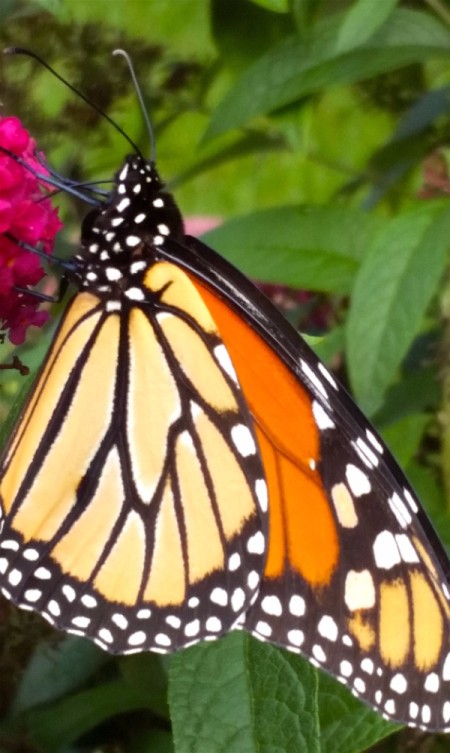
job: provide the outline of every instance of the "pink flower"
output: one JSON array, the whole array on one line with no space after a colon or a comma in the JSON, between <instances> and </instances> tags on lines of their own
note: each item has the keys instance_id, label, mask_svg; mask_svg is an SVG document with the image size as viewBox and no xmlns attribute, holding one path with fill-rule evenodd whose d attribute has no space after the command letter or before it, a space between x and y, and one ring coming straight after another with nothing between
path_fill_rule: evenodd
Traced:
<instances>
[{"instance_id":1,"label":"pink flower","mask_svg":"<svg viewBox=\"0 0 450 753\"><path fill-rule=\"evenodd\" d=\"M41 327L48 318L47 312L38 310L40 299L16 289L29 288L37 284L45 274L39 256L22 248L19 243L25 243L51 254L56 234L62 225L40 179L34 174L49 175L38 159L35 142L16 117L0 118L0 332L7 333L11 343L18 344L24 341L27 327L31 325ZM26 164L20 164L14 157L1 150L6 150Z\"/></svg>"}]
</instances>

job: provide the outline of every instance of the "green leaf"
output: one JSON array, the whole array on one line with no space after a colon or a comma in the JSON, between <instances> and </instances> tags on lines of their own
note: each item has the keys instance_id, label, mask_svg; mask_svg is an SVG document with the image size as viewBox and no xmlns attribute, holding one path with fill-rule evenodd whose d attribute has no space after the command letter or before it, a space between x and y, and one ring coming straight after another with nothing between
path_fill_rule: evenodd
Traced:
<instances>
[{"instance_id":1,"label":"green leaf","mask_svg":"<svg viewBox=\"0 0 450 753\"><path fill-rule=\"evenodd\" d=\"M383 438L399 464L404 467L413 459L419 447L424 431L430 420L430 416L426 414L410 415L383 429L382 434Z\"/></svg>"},{"instance_id":2,"label":"green leaf","mask_svg":"<svg viewBox=\"0 0 450 753\"><path fill-rule=\"evenodd\" d=\"M326 87L356 82L413 63L450 55L450 31L436 19L425 13L404 9L397 9L385 24L365 43L343 53L337 49L337 41L342 22L342 14L328 18L317 24L303 40L296 37L289 38L263 56L245 72L215 110L205 138L211 138L230 129L241 126L251 118L274 110Z\"/></svg>"},{"instance_id":3,"label":"green leaf","mask_svg":"<svg viewBox=\"0 0 450 753\"><path fill-rule=\"evenodd\" d=\"M289 0L251 0L253 3L273 12L280 13L289 13Z\"/></svg>"},{"instance_id":4,"label":"green leaf","mask_svg":"<svg viewBox=\"0 0 450 753\"><path fill-rule=\"evenodd\" d=\"M62 696L78 687L96 672L99 667L112 660L110 656L102 651L89 641L82 638L68 637L55 647L51 647L47 645L38 647L23 674L12 708L12 713L17 714L41 704L47 703Z\"/></svg>"},{"instance_id":5,"label":"green leaf","mask_svg":"<svg viewBox=\"0 0 450 753\"><path fill-rule=\"evenodd\" d=\"M294 753L320 753L317 707L317 673L313 667L294 655L283 652L268 644L261 644L244 633L236 632L215 643L199 645L171 657L169 676L169 697L176 753L197 753L202 750L211 753Z\"/></svg>"},{"instance_id":6,"label":"green leaf","mask_svg":"<svg viewBox=\"0 0 450 753\"><path fill-rule=\"evenodd\" d=\"M344 52L360 45L367 41L387 20L397 5L397 0L379 0L375 3L371 0L357 0L359 1L351 5L342 22L338 35L336 48L338 52Z\"/></svg>"},{"instance_id":7,"label":"green leaf","mask_svg":"<svg viewBox=\"0 0 450 753\"><path fill-rule=\"evenodd\" d=\"M140 696L146 700L146 704L157 714L168 719L169 714L167 698L167 690L168 684L167 671L165 667L166 658L156 654L148 653L140 653L132 656L120 657L118 663L122 676L128 683Z\"/></svg>"},{"instance_id":8,"label":"green leaf","mask_svg":"<svg viewBox=\"0 0 450 753\"><path fill-rule=\"evenodd\" d=\"M216 44L227 67L232 67L239 71L244 66L249 64L259 57L271 46L281 41L287 34L292 32L292 24L289 17L285 14L274 14L271 10L246 0L227 0L224 4L223 0L211 0L211 23Z\"/></svg>"},{"instance_id":9,"label":"green leaf","mask_svg":"<svg viewBox=\"0 0 450 753\"><path fill-rule=\"evenodd\" d=\"M373 418L376 426L383 431L391 425L411 415L431 410L437 411L440 403L440 396L438 388L438 380L435 367L426 366L422 363L419 369L403 374L401 380L389 387L383 405Z\"/></svg>"},{"instance_id":10,"label":"green leaf","mask_svg":"<svg viewBox=\"0 0 450 753\"><path fill-rule=\"evenodd\" d=\"M363 262L356 277L346 331L348 367L351 382L356 399L369 415L380 407L385 390L392 381L396 371L418 330L426 309L441 277L446 264L450 232L450 209L442 209L440 204L418 204L416 209L390 221L376 237Z\"/></svg>"},{"instance_id":11,"label":"green leaf","mask_svg":"<svg viewBox=\"0 0 450 753\"><path fill-rule=\"evenodd\" d=\"M319 701L321 736L321 753L359 753L366 750L379 741L396 731L399 727L385 720L378 714L357 699L334 678L325 673L319 672Z\"/></svg>"},{"instance_id":12,"label":"green leaf","mask_svg":"<svg viewBox=\"0 0 450 753\"><path fill-rule=\"evenodd\" d=\"M27 713L25 717L26 724L30 738L46 753L56 753L89 731L113 716L126 712L147 708L147 700L129 686L127 682L121 681L95 686L95 688L72 695L59 702L41 709L36 709Z\"/></svg>"},{"instance_id":13,"label":"green leaf","mask_svg":"<svg viewBox=\"0 0 450 753\"><path fill-rule=\"evenodd\" d=\"M381 224L378 218L356 210L337 207L281 207L255 213L229 222L205 234L202 239L225 256L248 276L257 280L322 291L345 293L349 292L363 253L371 238Z\"/></svg>"}]
</instances>

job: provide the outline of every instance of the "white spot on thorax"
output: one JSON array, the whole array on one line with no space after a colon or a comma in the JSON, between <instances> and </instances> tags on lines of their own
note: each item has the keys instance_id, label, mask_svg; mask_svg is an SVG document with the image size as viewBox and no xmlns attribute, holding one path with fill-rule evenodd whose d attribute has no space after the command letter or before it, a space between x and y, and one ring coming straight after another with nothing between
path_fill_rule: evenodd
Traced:
<instances>
[{"instance_id":1,"label":"white spot on thorax","mask_svg":"<svg viewBox=\"0 0 450 753\"><path fill-rule=\"evenodd\" d=\"M106 270L106 278L110 281L117 281L121 279L123 275L122 274L118 268L114 267L108 267Z\"/></svg>"},{"instance_id":2,"label":"white spot on thorax","mask_svg":"<svg viewBox=\"0 0 450 753\"><path fill-rule=\"evenodd\" d=\"M142 239L138 236L132 235L130 235L125 238L125 243L128 247L133 248L140 244Z\"/></svg>"},{"instance_id":3,"label":"white spot on thorax","mask_svg":"<svg viewBox=\"0 0 450 753\"><path fill-rule=\"evenodd\" d=\"M146 298L142 289L137 287L130 287L129 289L125 291L125 295L129 300L136 301L142 301Z\"/></svg>"},{"instance_id":4,"label":"white spot on thorax","mask_svg":"<svg viewBox=\"0 0 450 753\"><path fill-rule=\"evenodd\" d=\"M124 211L130 204L130 200L128 197L124 197L117 205L116 207L116 211L120 213ZM122 191L120 191L120 185L119 187L119 193L125 193Z\"/></svg>"}]
</instances>

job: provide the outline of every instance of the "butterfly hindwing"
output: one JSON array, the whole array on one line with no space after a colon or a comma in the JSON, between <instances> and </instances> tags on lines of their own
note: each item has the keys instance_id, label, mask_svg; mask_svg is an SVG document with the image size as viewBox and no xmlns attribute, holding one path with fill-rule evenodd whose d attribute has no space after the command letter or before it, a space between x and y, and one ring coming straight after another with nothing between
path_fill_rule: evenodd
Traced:
<instances>
[{"instance_id":1,"label":"butterfly hindwing","mask_svg":"<svg viewBox=\"0 0 450 753\"><path fill-rule=\"evenodd\" d=\"M274 327L280 317L254 288L233 269L222 286L219 279L227 265L221 260L215 289L205 284L200 254L207 258L211 252L196 241L189 260L197 285L212 314L232 358L255 425L269 493L270 515L268 552L263 579L256 601L242 616L240 624L261 640L268 640L303 655L350 687L351 691L390 718L437 729L450 725L450 606L447 559L416 497L382 441L336 381L300 338L292 337L288 326L281 322L279 331ZM244 309L228 300L233 285L241 290L232 296L234 301L251 300L251 306Z\"/></svg>"}]
</instances>

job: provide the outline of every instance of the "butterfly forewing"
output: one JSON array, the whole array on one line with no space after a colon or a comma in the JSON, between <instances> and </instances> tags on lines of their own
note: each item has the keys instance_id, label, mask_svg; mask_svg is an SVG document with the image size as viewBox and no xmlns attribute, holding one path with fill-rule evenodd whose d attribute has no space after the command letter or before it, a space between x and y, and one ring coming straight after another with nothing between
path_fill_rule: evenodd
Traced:
<instances>
[{"instance_id":1,"label":"butterfly forewing","mask_svg":"<svg viewBox=\"0 0 450 753\"><path fill-rule=\"evenodd\" d=\"M160 262L148 268L142 279L143 305L127 302L120 310L107 311L101 299L85 292L76 296L61 326L47 364L35 387L6 455L0 490L4 520L1 564L4 591L20 605L38 610L58 627L87 635L112 651L171 650L205 638L212 639L229 630L256 596L265 555L267 492L252 425L230 359L207 308L185 274L172 265Z\"/></svg>"}]
</instances>

